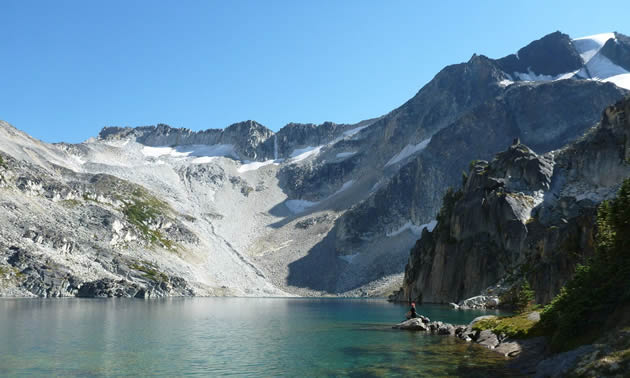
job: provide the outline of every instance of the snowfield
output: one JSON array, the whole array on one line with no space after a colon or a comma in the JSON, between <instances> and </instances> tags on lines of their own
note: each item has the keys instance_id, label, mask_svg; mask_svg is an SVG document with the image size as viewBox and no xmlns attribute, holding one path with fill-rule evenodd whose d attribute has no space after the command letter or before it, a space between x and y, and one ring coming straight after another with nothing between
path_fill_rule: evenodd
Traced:
<instances>
[{"instance_id":1,"label":"snowfield","mask_svg":"<svg viewBox=\"0 0 630 378\"><path fill-rule=\"evenodd\" d=\"M600 52L603 46L611 39L616 41L614 33L604 33L573 39L573 42L584 63L584 67L577 71L560 74L555 76L538 74L529 70L526 72L520 72L506 73L506 75L520 81L531 82L552 81L569 79L574 78L607 82L611 82L620 87L630 90L630 83L628 79L628 71L612 62ZM511 81L504 79L497 84L504 87L511 84Z\"/></svg>"},{"instance_id":2,"label":"snowfield","mask_svg":"<svg viewBox=\"0 0 630 378\"><path fill-rule=\"evenodd\" d=\"M141 151L145 157L167 157L176 158L199 157L229 157L238 159L238 155L235 151L233 145L227 144L220 144L216 145L187 145L172 147L158 147L144 146Z\"/></svg>"},{"instance_id":3,"label":"snowfield","mask_svg":"<svg viewBox=\"0 0 630 378\"><path fill-rule=\"evenodd\" d=\"M574 39L573 38L573 42L580 55L585 63L588 63L599 51L609 39L614 39L615 37L614 33L603 33Z\"/></svg>"},{"instance_id":4,"label":"snowfield","mask_svg":"<svg viewBox=\"0 0 630 378\"><path fill-rule=\"evenodd\" d=\"M268 161L260 162L251 162L247 161L243 164L236 170L240 173L256 170L262 167L273 164L280 164L274 160L266 160Z\"/></svg>"},{"instance_id":5,"label":"snowfield","mask_svg":"<svg viewBox=\"0 0 630 378\"><path fill-rule=\"evenodd\" d=\"M385 167L395 164L413 155L420 152L426 148L430 142L432 138L428 138L415 145L410 144L404 147L402 151L401 151L390 159L385 165Z\"/></svg>"}]
</instances>

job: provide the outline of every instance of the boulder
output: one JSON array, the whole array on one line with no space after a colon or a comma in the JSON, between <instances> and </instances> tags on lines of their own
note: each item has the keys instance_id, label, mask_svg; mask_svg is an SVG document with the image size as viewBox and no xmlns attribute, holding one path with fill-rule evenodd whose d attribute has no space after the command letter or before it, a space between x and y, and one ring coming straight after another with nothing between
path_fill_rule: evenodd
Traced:
<instances>
[{"instance_id":1,"label":"boulder","mask_svg":"<svg viewBox=\"0 0 630 378\"><path fill-rule=\"evenodd\" d=\"M439 335L450 335L454 336L456 332L456 328L452 325L447 323L445 324L444 324L438 328L437 333Z\"/></svg>"},{"instance_id":2,"label":"boulder","mask_svg":"<svg viewBox=\"0 0 630 378\"><path fill-rule=\"evenodd\" d=\"M427 331L428 329L425 323L426 322L423 322L421 318L413 318L406 321L400 323L392 327L393 329L397 329L417 331Z\"/></svg>"},{"instance_id":3,"label":"boulder","mask_svg":"<svg viewBox=\"0 0 630 378\"><path fill-rule=\"evenodd\" d=\"M440 321L435 321L427 324L427 325L429 329L432 333L437 333L437 332L439 329L441 327L445 324Z\"/></svg>"},{"instance_id":4,"label":"boulder","mask_svg":"<svg viewBox=\"0 0 630 378\"><path fill-rule=\"evenodd\" d=\"M494 350L494 351L503 355L506 357L514 357L520 354L522 349L521 346L518 342L514 341L507 341L499 344Z\"/></svg>"},{"instance_id":5,"label":"boulder","mask_svg":"<svg viewBox=\"0 0 630 378\"><path fill-rule=\"evenodd\" d=\"M580 357L595 351L597 349L592 345L585 345L576 349L566 352L558 354L550 358L544 360L539 363L536 368L536 373L535 377L561 377L566 375L576 364Z\"/></svg>"},{"instance_id":6,"label":"boulder","mask_svg":"<svg viewBox=\"0 0 630 378\"><path fill-rule=\"evenodd\" d=\"M497 347L500 343L498 338L496 334L489 330L484 330L479 333L479 334L476 340L477 343L486 347L489 349L493 349Z\"/></svg>"},{"instance_id":7,"label":"boulder","mask_svg":"<svg viewBox=\"0 0 630 378\"><path fill-rule=\"evenodd\" d=\"M533 322L537 322L540 321L540 312L533 311L528 315L527 319Z\"/></svg>"},{"instance_id":8,"label":"boulder","mask_svg":"<svg viewBox=\"0 0 630 378\"><path fill-rule=\"evenodd\" d=\"M499 303L499 299L495 296L490 296L481 295L469 298L462 301L457 304L452 303L451 306L456 309L475 309L492 308L496 308Z\"/></svg>"}]
</instances>

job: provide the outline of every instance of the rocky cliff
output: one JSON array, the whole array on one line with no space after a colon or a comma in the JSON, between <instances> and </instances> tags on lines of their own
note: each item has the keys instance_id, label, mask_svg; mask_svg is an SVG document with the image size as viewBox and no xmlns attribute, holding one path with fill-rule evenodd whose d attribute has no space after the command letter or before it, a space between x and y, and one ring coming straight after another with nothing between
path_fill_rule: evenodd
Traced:
<instances>
[{"instance_id":1,"label":"rocky cliff","mask_svg":"<svg viewBox=\"0 0 630 378\"><path fill-rule=\"evenodd\" d=\"M630 111L630 97L605 109L601 122L578 141L558 150L539 155L517 140L505 151L496 155L492 161L473 161L461 189L448 193L444 199L435 229L431 232L425 230L412 250L405 272L404 284L394 299L402 301L412 300L430 302L456 302L475 295L487 289L500 291L525 278L531 283L539 303L548 302L572 274L576 265L592 253L596 208L600 202L614 196L622 180L630 175L629 154L630 123L627 117Z\"/></svg>"}]
</instances>

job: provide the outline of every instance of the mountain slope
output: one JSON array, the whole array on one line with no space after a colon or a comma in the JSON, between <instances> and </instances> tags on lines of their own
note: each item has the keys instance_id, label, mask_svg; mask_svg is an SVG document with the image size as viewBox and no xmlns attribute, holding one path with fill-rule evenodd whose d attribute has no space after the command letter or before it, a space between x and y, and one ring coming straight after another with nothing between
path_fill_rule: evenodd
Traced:
<instances>
[{"instance_id":1,"label":"mountain slope","mask_svg":"<svg viewBox=\"0 0 630 378\"><path fill-rule=\"evenodd\" d=\"M0 233L0 265L11 278L1 291L71 296L87 286L82 295L283 295L287 293L310 295L372 292L380 287L399 283L409 251L425 226L431 228L444 191L460 181L461 172L472 158L489 157L518 135L539 153L558 148L578 137L598 120L601 109L625 95L627 90L613 84L627 64L627 38L620 34L575 41L558 32L522 48L517 55L496 60L476 54L467 62L446 67L405 104L382 117L353 124L290 124L275 133L255 121L240 122L221 130L194 131L161 125L134 128L106 127L97 137L80 144L46 144L29 137L4 122L1 126L0 152L8 165L3 184L4 203L0 218L9 226ZM52 241L34 244L26 229L45 236L55 229L53 240L68 240L75 244L70 252L59 250ZM41 280L27 285L14 279L25 270ZM161 288L160 272L184 285ZM28 267L51 264L60 268L30 271ZM64 280L47 280L56 270L63 271ZM589 63L598 56L611 62L609 66ZM83 268L76 259L87 259Z\"/></svg>"}]
</instances>

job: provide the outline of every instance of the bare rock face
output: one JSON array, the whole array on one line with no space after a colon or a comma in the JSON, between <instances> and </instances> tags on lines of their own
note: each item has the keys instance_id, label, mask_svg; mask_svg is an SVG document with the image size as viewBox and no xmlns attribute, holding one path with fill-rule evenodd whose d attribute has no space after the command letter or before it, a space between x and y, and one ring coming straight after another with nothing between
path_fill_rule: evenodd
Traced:
<instances>
[{"instance_id":1,"label":"bare rock face","mask_svg":"<svg viewBox=\"0 0 630 378\"><path fill-rule=\"evenodd\" d=\"M569 36L557 31L531 43L519 50L517 54L512 54L497 61L505 72L511 73L516 72L526 72L530 71L537 74L548 75L557 75L578 70L583 64L582 60L575 48Z\"/></svg>"},{"instance_id":2,"label":"bare rock face","mask_svg":"<svg viewBox=\"0 0 630 378\"><path fill-rule=\"evenodd\" d=\"M603 56L607 57L611 62L625 69L630 71L630 37L627 36L620 33L615 33L615 38L608 40L602 48L600 52Z\"/></svg>"},{"instance_id":3,"label":"bare rock face","mask_svg":"<svg viewBox=\"0 0 630 378\"><path fill-rule=\"evenodd\" d=\"M515 280L525 276L532 285L539 303L547 303L571 275L576 264L592 253L594 219L597 205L603 200L613 196L623 178L630 176L629 149L630 124L626 116L630 110L630 98L606 108L601 123L579 141L557 152L539 155L520 143L512 145L490 162L479 161L472 164L463 187L458 191L446 196L434 232L425 231L412 250L401 291L395 294L394 299L403 301L456 302L474 295L502 279Z\"/></svg>"},{"instance_id":4,"label":"bare rock face","mask_svg":"<svg viewBox=\"0 0 630 378\"><path fill-rule=\"evenodd\" d=\"M404 166L368 198L350 209L338 221L336 246L339 251L351 251L368 249L375 241L408 222L418 225L427 224L433 220L440 207L447 188L461 186L462 172L468 172L470 162L475 159L491 160L496 153L512 143L518 137L522 143L543 154L562 147L581 136L598 121L602 109L618 100L626 92L610 84L590 83L566 80L544 84L511 86L504 95L487 101L466 112L456 121L434 134L427 146L417 157ZM499 159L496 164L509 161L511 172L498 172L508 168L496 165L497 174L509 182L511 191L521 191L518 186L532 190L545 189L542 187L528 187L529 183L535 181L542 185L550 184L537 175L550 175L549 162L543 163L547 166L540 171L528 168L526 164L537 164L541 161L522 155L517 148L505 153L515 155ZM511 158L523 158L517 163L511 162Z\"/></svg>"}]
</instances>

